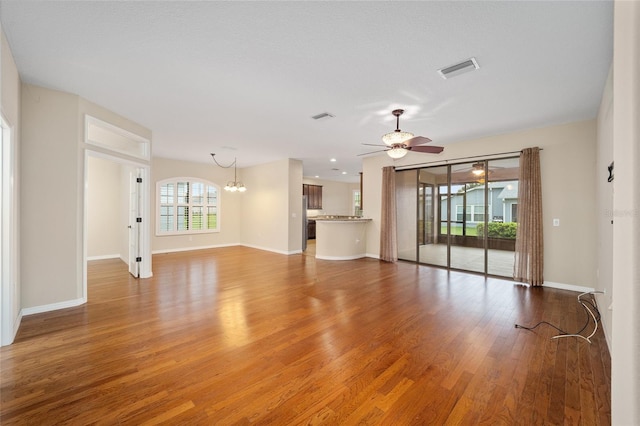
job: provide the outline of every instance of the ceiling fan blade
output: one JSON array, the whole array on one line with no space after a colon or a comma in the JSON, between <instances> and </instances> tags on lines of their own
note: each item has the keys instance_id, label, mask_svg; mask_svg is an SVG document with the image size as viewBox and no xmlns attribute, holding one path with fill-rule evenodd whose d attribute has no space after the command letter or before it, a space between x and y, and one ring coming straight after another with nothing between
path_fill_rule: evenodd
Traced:
<instances>
[{"instance_id":1,"label":"ceiling fan blade","mask_svg":"<svg viewBox=\"0 0 640 426\"><path fill-rule=\"evenodd\" d=\"M362 156L376 153L388 151L388 149L383 149L385 150L380 150L364 153L356 155L358 156Z\"/></svg>"},{"instance_id":2,"label":"ceiling fan blade","mask_svg":"<svg viewBox=\"0 0 640 426\"><path fill-rule=\"evenodd\" d=\"M408 147L413 147L418 145L422 145L431 142L431 139L421 136L416 136L410 139L409 139L404 142Z\"/></svg>"},{"instance_id":3,"label":"ceiling fan blade","mask_svg":"<svg viewBox=\"0 0 640 426\"><path fill-rule=\"evenodd\" d=\"M386 145L382 144L373 144L365 143L361 143L361 145L372 146L386 147Z\"/></svg>"},{"instance_id":4,"label":"ceiling fan blade","mask_svg":"<svg viewBox=\"0 0 640 426\"><path fill-rule=\"evenodd\" d=\"M427 153L436 154L441 153L444 149L444 147L438 146L410 146L408 149L415 152Z\"/></svg>"}]
</instances>

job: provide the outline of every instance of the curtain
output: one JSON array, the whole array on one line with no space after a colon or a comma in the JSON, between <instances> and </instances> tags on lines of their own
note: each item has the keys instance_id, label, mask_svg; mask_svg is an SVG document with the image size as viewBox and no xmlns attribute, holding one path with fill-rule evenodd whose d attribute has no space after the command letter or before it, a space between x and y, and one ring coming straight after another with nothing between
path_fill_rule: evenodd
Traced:
<instances>
[{"instance_id":1,"label":"curtain","mask_svg":"<svg viewBox=\"0 0 640 426\"><path fill-rule=\"evenodd\" d=\"M397 255L397 240L396 217L395 171L393 166L383 167L382 180L381 220L380 253L380 259L387 262L396 262L398 258Z\"/></svg>"},{"instance_id":2,"label":"curtain","mask_svg":"<svg viewBox=\"0 0 640 426\"><path fill-rule=\"evenodd\" d=\"M533 286L540 286L544 283L543 274L543 234L542 211L542 200L539 147L523 149L520 158L520 169L518 199L518 212L517 216L518 224L516 236L514 272L514 277L516 281L527 283Z\"/></svg>"}]
</instances>

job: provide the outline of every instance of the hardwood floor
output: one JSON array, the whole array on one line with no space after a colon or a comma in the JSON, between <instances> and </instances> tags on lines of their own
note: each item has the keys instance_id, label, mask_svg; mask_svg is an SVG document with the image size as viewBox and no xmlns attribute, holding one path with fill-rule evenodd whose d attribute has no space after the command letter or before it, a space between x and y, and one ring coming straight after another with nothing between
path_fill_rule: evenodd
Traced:
<instances>
[{"instance_id":1,"label":"hardwood floor","mask_svg":"<svg viewBox=\"0 0 640 426\"><path fill-rule=\"evenodd\" d=\"M543 319L575 332L587 319L573 292L553 289L529 289L510 282L405 263L389 264L372 259L337 262L316 260L311 256L286 256L244 247L226 248L158 255L153 258L154 278L143 280L132 279L121 261L96 261L89 265L89 302L84 306L24 317L15 344L1 348L1 425L14 424L240 424L381 424L385 425L460 424L559 424L610 425L610 359L602 331L598 331L591 344L576 338L550 339L556 331L544 326L533 332L514 328L514 323L533 324Z\"/></svg>"}]
</instances>

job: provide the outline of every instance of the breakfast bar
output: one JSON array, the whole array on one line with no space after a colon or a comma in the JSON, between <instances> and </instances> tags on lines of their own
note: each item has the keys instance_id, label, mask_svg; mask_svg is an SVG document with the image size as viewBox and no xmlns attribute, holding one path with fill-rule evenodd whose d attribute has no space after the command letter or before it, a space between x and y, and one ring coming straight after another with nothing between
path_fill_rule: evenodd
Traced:
<instances>
[{"instance_id":1,"label":"breakfast bar","mask_svg":"<svg viewBox=\"0 0 640 426\"><path fill-rule=\"evenodd\" d=\"M326 260L349 260L361 258L366 256L366 228L371 219L367 219L355 216L317 216L316 221L316 258Z\"/></svg>"}]
</instances>

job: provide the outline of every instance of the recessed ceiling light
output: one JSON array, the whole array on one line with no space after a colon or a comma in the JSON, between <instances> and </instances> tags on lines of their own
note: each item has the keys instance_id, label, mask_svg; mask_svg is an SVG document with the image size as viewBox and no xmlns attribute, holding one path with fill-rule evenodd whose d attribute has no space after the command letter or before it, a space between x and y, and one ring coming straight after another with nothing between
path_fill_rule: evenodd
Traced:
<instances>
[{"instance_id":1,"label":"recessed ceiling light","mask_svg":"<svg viewBox=\"0 0 640 426\"><path fill-rule=\"evenodd\" d=\"M319 175L316 175L315 178L319 178Z\"/></svg>"},{"instance_id":2,"label":"recessed ceiling light","mask_svg":"<svg viewBox=\"0 0 640 426\"><path fill-rule=\"evenodd\" d=\"M344 171L343 170L342 175L346 175L347 173L348 172Z\"/></svg>"},{"instance_id":3,"label":"recessed ceiling light","mask_svg":"<svg viewBox=\"0 0 640 426\"><path fill-rule=\"evenodd\" d=\"M336 158L332 158L331 157L330 162L336 162L337 161Z\"/></svg>"}]
</instances>

